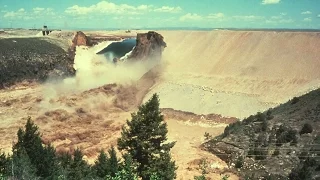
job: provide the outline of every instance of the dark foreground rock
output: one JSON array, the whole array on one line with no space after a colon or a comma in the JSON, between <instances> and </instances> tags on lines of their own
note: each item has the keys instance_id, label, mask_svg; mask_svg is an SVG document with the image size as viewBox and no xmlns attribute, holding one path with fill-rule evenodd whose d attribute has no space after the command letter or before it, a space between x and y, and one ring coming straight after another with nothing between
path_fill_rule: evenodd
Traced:
<instances>
[{"instance_id":1,"label":"dark foreground rock","mask_svg":"<svg viewBox=\"0 0 320 180\"><path fill-rule=\"evenodd\" d=\"M129 59L138 60L161 60L162 51L166 46L166 44L163 39L164 39L162 35L158 33L153 31L149 31L148 33L138 33L136 39L136 45L131 54L129 58Z\"/></svg>"},{"instance_id":2,"label":"dark foreground rock","mask_svg":"<svg viewBox=\"0 0 320 180\"><path fill-rule=\"evenodd\" d=\"M73 60L69 58L68 53L63 49L59 46L51 43L42 38L10 38L6 39L0 39L0 89L25 80L30 81L36 81L43 82L49 78L53 78L55 79L74 75L75 72L73 68Z\"/></svg>"}]
</instances>

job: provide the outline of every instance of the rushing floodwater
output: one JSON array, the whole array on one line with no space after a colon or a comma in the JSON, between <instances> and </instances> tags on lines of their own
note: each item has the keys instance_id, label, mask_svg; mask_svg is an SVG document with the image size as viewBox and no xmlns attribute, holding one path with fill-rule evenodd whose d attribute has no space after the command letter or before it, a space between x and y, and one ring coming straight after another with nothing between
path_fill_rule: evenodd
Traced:
<instances>
[{"instance_id":1,"label":"rushing floodwater","mask_svg":"<svg viewBox=\"0 0 320 180\"><path fill-rule=\"evenodd\" d=\"M96 54L104 54L107 58L110 62L111 61L115 58L119 58L123 56L127 53L131 51L136 44L136 39L134 38L129 38L131 39L126 39L121 42L116 42L112 43L108 46Z\"/></svg>"}]
</instances>

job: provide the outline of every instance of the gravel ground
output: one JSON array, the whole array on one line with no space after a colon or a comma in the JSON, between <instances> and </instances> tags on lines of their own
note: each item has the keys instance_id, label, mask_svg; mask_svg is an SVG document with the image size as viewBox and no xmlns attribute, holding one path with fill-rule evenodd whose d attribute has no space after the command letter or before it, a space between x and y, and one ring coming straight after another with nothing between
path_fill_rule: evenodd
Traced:
<instances>
[{"instance_id":1,"label":"gravel ground","mask_svg":"<svg viewBox=\"0 0 320 180\"><path fill-rule=\"evenodd\" d=\"M57 45L47 41L45 38L35 38L12 38L0 39L0 88L3 88L25 80L30 81L37 81L42 82L50 78L54 79L62 77L74 75L75 72L73 68L73 60L69 59L67 53L64 49Z\"/></svg>"}]
</instances>

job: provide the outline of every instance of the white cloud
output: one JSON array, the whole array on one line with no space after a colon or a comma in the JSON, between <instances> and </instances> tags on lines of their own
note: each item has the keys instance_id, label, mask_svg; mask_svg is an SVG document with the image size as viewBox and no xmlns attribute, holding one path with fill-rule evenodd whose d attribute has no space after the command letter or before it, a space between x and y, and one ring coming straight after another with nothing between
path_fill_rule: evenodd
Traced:
<instances>
[{"instance_id":1,"label":"white cloud","mask_svg":"<svg viewBox=\"0 0 320 180\"><path fill-rule=\"evenodd\" d=\"M118 16L114 17L111 19L118 20L123 19L123 16L118 17Z\"/></svg>"},{"instance_id":2,"label":"white cloud","mask_svg":"<svg viewBox=\"0 0 320 180\"><path fill-rule=\"evenodd\" d=\"M264 17L262 16L248 15L244 16L233 16L233 18L237 20L248 21L255 21L264 19Z\"/></svg>"},{"instance_id":3,"label":"white cloud","mask_svg":"<svg viewBox=\"0 0 320 180\"><path fill-rule=\"evenodd\" d=\"M173 13L177 13L182 11L182 8L180 6L176 7L163 6L160 8L154 9L155 12L164 12Z\"/></svg>"},{"instance_id":4,"label":"white cloud","mask_svg":"<svg viewBox=\"0 0 320 180\"><path fill-rule=\"evenodd\" d=\"M282 0L262 0L262 4L264 5L271 4L277 4Z\"/></svg>"},{"instance_id":5,"label":"white cloud","mask_svg":"<svg viewBox=\"0 0 320 180\"><path fill-rule=\"evenodd\" d=\"M45 8L35 7L37 8L33 8L33 12L34 14L49 15L56 15L56 14L53 10L52 8Z\"/></svg>"},{"instance_id":6,"label":"white cloud","mask_svg":"<svg viewBox=\"0 0 320 180\"><path fill-rule=\"evenodd\" d=\"M37 8L33 8L33 12L37 14L41 13L44 9L45 11L45 8L35 7Z\"/></svg>"},{"instance_id":7,"label":"white cloud","mask_svg":"<svg viewBox=\"0 0 320 180\"><path fill-rule=\"evenodd\" d=\"M176 13L182 11L182 8L178 6L179 7L174 7L164 6L157 8L152 5L144 5L134 6L126 4L117 4L110 2L106 1L102 1L87 7L83 6L75 5L71 7L68 7L65 11L65 13L72 15L84 15L97 13L102 14L143 14L147 12L153 12L151 11L158 12L165 12Z\"/></svg>"},{"instance_id":8,"label":"white cloud","mask_svg":"<svg viewBox=\"0 0 320 180\"><path fill-rule=\"evenodd\" d=\"M34 17L33 16L29 16L22 7L21 9L20 9L15 12L14 11L6 12L3 17L7 19L20 19L27 20L34 19Z\"/></svg>"},{"instance_id":9,"label":"white cloud","mask_svg":"<svg viewBox=\"0 0 320 180\"><path fill-rule=\"evenodd\" d=\"M33 11L42 11L46 8L35 7L37 8L33 8Z\"/></svg>"},{"instance_id":10,"label":"white cloud","mask_svg":"<svg viewBox=\"0 0 320 180\"><path fill-rule=\"evenodd\" d=\"M18 19L27 20L36 19L47 18L47 16L51 16L56 15L52 8L44 8L36 7L31 10L33 11L27 11L23 8L18 9L20 10L14 11L6 12L3 17L7 19ZM41 13L41 16L39 16L39 13Z\"/></svg>"},{"instance_id":11,"label":"white cloud","mask_svg":"<svg viewBox=\"0 0 320 180\"><path fill-rule=\"evenodd\" d=\"M283 17L281 16L272 16L271 19L281 19Z\"/></svg>"},{"instance_id":12,"label":"white cloud","mask_svg":"<svg viewBox=\"0 0 320 180\"><path fill-rule=\"evenodd\" d=\"M213 13L209 14L206 18L210 19L214 19L221 20L226 16L222 13L218 13L212 14Z\"/></svg>"},{"instance_id":13,"label":"white cloud","mask_svg":"<svg viewBox=\"0 0 320 180\"><path fill-rule=\"evenodd\" d=\"M311 14L313 13L310 11L305 11L300 14L306 15Z\"/></svg>"},{"instance_id":14,"label":"white cloud","mask_svg":"<svg viewBox=\"0 0 320 180\"><path fill-rule=\"evenodd\" d=\"M270 18L266 18L266 21L265 22L269 24L277 24L282 23L280 24L289 23L293 23L294 21L293 19L289 18L290 19L286 18L287 13L280 13L280 15L272 16Z\"/></svg>"},{"instance_id":15,"label":"white cloud","mask_svg":"<svg viewBox=\"0 0 320 180\"><path fill-rule=\"evenodd\" d=\"M125 4L122 4L118 5L110 2L104 1L102 1L94 5L92 5L88 7L83 7L76 5L69 7L65 10L66 13L74 15L85 15L90 13L91 14L97 12L95 13L112 14L135 14L139 13L139 11L145 10L148 8L144 5L140 6L136 7Z\"/></svg>"},{"instance_id":16,"label":"white cloud","mask_svg":"<svg viewBox=\"0 0 320 180\"><path fill-rule=\"evenodd\" d=\"M190 20L195 21L204 19L202 17L202 16L199 15L194 13L192 14L193 13L190 13L186 14L180 17L180 21L186 21Z\"/></svg>"},{"instance_id":17,"label":"white cloud","mask_svg":"<svg viewBox=\"0 0 320 180\"><path fill-rule=\"evenodd\" d=\"M312 21L312 18L310 17L306 18L304 18L303 21L310 22Z\"/></svg>"},{"instance_id":18,"label":"white cloud","mask_svg":"<svg viewBox=\"0 0 320 180\"><path fill-rule=\"evenodd\" d=\"M285 13L280 13L280 15L275 16L271 16L271 19L274 20L281 20L285 17L284 16L288 15Z\"/></svg>"},{"instance_id":19,"label":"white cloud","mask_svg":"<svg viewBox=\"0 0 320 180\"><path fill-rule=\"evenodd\" d=\"M282 19L278 22L283 23L293 23L295 21L292 19Z\"/></svg>"},{"instance_id":20,"label":"white cloud","mask_svg":"<svg viewBox=\"0 0 320 180\"><path fill-rule=\"evenodd\" d=\"M10 12L6 12L6 15L5 13L3 17L8 18L17 16L16 15L16 13L12 11Z\"/></svg>"},{"instance_id":21,"label":"white cloud","mask_svg":"<svg viewBox=\"0 0 320 180\"><path fill-rule=\"evenodd\" d=\"M139 10L148 10L148 8L152 7L148 5L141 5L136 8Z\"/></svg>"},{"instance_id":22,"label":"white cloud","mask_svg":"<svg viewBox=\"0 0 320 180\"><path fill-rule=\"evenodd\" d=\"M139 20L141 18L139 17L130 17L127 19L134 20Z\"/></svg>"}]
</instances>

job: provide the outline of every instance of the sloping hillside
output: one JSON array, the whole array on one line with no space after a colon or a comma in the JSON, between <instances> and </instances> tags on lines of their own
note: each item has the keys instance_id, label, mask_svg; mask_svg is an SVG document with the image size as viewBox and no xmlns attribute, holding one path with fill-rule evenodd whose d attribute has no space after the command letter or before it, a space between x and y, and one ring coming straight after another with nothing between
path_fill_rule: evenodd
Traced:
<instances>
[{"instance_id":1,"label":"sloping hillside","mask_svg":"<svg viewBox=\"0 0 320 180\"><path fill-rule=\"evenodd\" d=\"M0 88L13 85L22 81L38 81L43 82L49 79L54 79L67 77L75 74L73 67L73 59L68 58L66 49L64 49L62 41L51 38L35 38L37 37L29 38L17 38L14 37L10 38L0 39Z\"/></svg>"},{"instance_id":2,"label":"sloping hillside","mask_svg":"<svg viewBox=\"0 0 320 180\"><path fill-rule=\"evenodd\" d=\"M320 77L320 49L320 33L316 32L284 32L262 31L219 31L164 31L159 33L163 35L168 46L163 53L163 61L167 64L161 79L146 99L148 99L152 93L158 92L161 97L162 107L166 107L198 113L214 113L242 118L246 117L258 111L262 111L270 107L275 106L286 101L287 99L304 94L310 90L319 87Z\"/></svg>"},{"instance_id":3,"label":"sloping hillside","mask_svg":"<svg viewBox=\"0 0 320 180\"><path fill-rule=\"evenodd\" d=\"M298 98L294 98L286 103L262 113L257 114L232 124L226 127L223 134L215 138L204 144L204 148L229 162L229 164L239 168L242 175L248 175L254 179L262 176L267 177L271 174L280 179L285 179L291 173L291 179L298 176L302 179L310 179L319 175L320 165L319 157L320 153L320 133L319 129L320 125L320 88ZM313 174L309 178L307 174Z\"/></svg>"}]
</instances>

